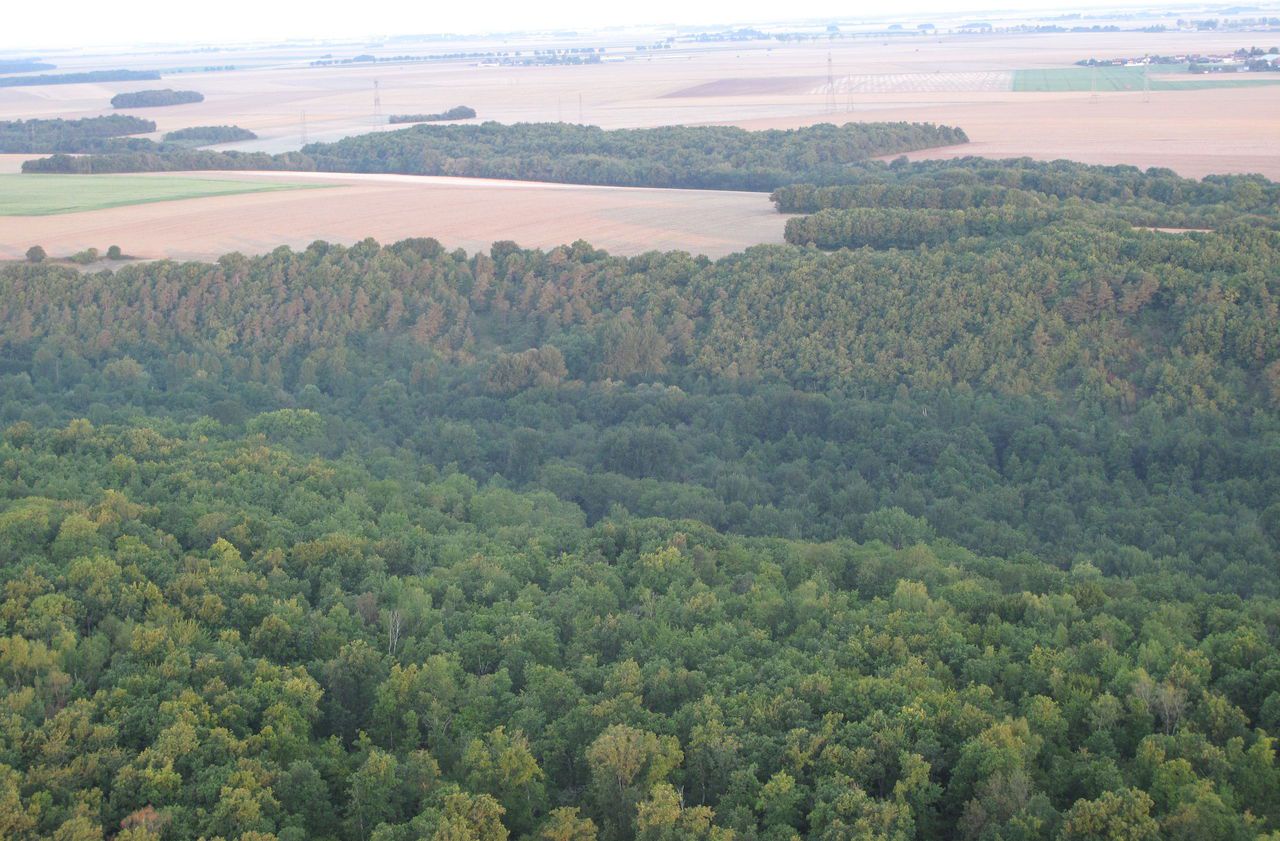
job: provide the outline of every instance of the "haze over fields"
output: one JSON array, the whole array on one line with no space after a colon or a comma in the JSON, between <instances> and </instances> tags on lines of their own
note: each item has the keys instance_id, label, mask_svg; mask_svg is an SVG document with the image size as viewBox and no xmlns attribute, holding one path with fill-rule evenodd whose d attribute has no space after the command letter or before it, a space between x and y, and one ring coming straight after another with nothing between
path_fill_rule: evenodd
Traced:
<instances>
[{"instance_id":1,"label":"haze over fields","mask_svg":"<svg viewBox=\"0 0 1280 841\"><path fill-rule=\"evenodd\" d=\"M1175 14L1146 18L1094 16L1068 23L1125 27L1119 32L959 32L978 17L936 13L844 26L839 39L692 41L670 26L565 35L523 35L455 40L424 39L211 47L195 52L156 48L47 53L63 73L124 67L165 71L166 82L204 93L203 103L144 109L158 128L151 137L188 126L233 124L257 133L257 139L214 148L277 153L298 149L302 144L397 128L386 123L388 115L437 111L465 102L484 120L583 122L609 128L720 124L762 129L848 121L924 121L964 127L969 145L921 151L911 157L1015 156L1166 167L1186 176L1254 172L1280 177L1280 85L1157 91L1014 91L1012 81L1017 71L1068 68L1081 59L1230 52L1266 39L1248 32L1177 30ZM107 102L115 93L156 87L151 81L0 88L0 119L88 117L112 112ZM419 204L388 204L381 214L363 215L362 203L352 204L347 238L398 236L415 217L432 223L446 214L424 193ZM202 208L202 222L168 242L172 254L215 256L233 243L221 233L236 227L237 203L224 201ZM612 218L580 209L558 238L583 237L625 254L644 247ZM687 248L715 254L747 244L745 237L777 242L778 226L732 226L741 236L706 240L706 227L688 230ZM338 201L332 194L289 198L290 217L268 221L265 237L297 242L301 205L314 203L317 221ZM497 62L553 49L580 50L603 49L608 61L583 65L497 66ZM656 241L674 247L697 200L671 194L670 235ZM468 245L484 241L493 225L448 225L442 232ZM468 53L454 60L360 62L314 67L311 62ZM135 211L103 211L100 230L131 225ZM1046 12L1012 19L991 18L999 25L1059 22ZM38 226L30 234L49 232L59 247L73 248L86 240ZM6 254L31 238L8 220ZM536 217L555 219L558 195L540 197ZM556 240L553 221L537 226L536 243ZM1133 32L1133 28L1153 22L1171 25L1172 32ZM522 216L533 196L523 192L521 205L493 209ZM490 206L491 185L478 188L474 203ZM0 169L16 170L24 156L0 159ZM221 205L231 217L202 224ZM245 197L246 207L263 207L264 197ZM1151 79L1176 78L1153 65ZM326 234L341 237L344 229L325 223ZM393 205L410 214L393 223ZM939 29L918 30L926 21Z\"/></svg>"}]
</instances>

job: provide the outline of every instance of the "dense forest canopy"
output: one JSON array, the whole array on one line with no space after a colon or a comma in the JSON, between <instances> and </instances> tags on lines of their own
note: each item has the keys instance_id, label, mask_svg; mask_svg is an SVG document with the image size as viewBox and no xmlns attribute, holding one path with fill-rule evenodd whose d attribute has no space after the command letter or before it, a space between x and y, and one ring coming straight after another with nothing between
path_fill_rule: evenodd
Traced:
<instances>
[{"instance_id":1,"label":"dense forest canopy","mask_svg":"<svg viewBox=\"0 0 1280 841\"><path fill-rule=\"evenodd\" d=\"M313 246L209 263L154 262L87 274L50 263L0 266L0 820L8 838L267 841L686 841L1160 841L1280 839L1280 470L1280 242L1274 184L1254 177L1189 181L1160 170L970 161L844 167L845 185L780 188L779 209L814 214L793 221L830 249L764 245L715 261L678 252L615 257L581 242L543 252L500 241L486 253L449 252L433 239ZM1171 235L1134 226L1211 219L1210 232Z\"/></svg>"},{"instance_id":2,"label":"dense forest canopy","mask_svg":"<svg viewBox=\"0 0 1280 841\"><path fill-rule=\"evenodd\" d=\"M68 73L7 76L0 77L0 87L37 86L71 84L94 84L118 81L140 81L157 80L161 78L159 73L151 71L136 71L122 69Z\"/></svg>"},{"instance_id":3,"label":"dense forest canopy","mask_svg":"<svg viewBox=\"0 0 1280 841\"><path fill-rule=\"evenodd\" d=\"M488 122L477 125L424 125L305 146L300 153L273 156L226 153L117 154L80 158L60 157L23 163L24 172L114 172L260 168L462 176L626 186L670 187L767 191L801 181L842 183L851 177L851 165L876 157L937 146L968 142L962 130L929 124L875 123L823 124L795 130L749 131L731 127L676 127L606 131L597 127L560 123L523 123L510 125Z\"/></svg>"},{"instance_id":4,"label":"dense forest canopy","mask_svg":"<svg viewBox=\"0 0 1280 841\"><path fill-rule=\"evenodd\" d=\"M813 214L788 220L785 230L785 241L799 245L816 245L822 248L911 248L924 245L932 246L966 237L1025 234L1063 219L1066 215L1051 208L1004 205L997 207L980 207L961 210L852 208L843 210L825 209Z\"/></svg>"},{"instance_id":5,"label":"dense forest canopy","mask_svg":"<svg viewBox=\"0 0 1280 841\"><path fill-rule=\"evenodd\" d=\"M167 142L191 144L192 145L210 145L256 139L258 134L238 126L219 126L198 126L185 128L166 133L162 139Z\"/></svg>"},{"instance_id":6,"label":"dense forest canopy","mask_svg":"<svg viewBox=\"0 0 1280 841\"><path fill-rule=\"evenodd\" d=\"M134 92L119 93L111 98L111 105L115 108L155 107L198 103L204 100L203 94L194 91L167 89L154 89Z\"/></svg>"},{"instance_id":7,"label":"dense forest canopy","mask_svg":"<svg viewBox=\"0 0 1280 841\"><path fill-rule=\"evenodd\" d=\"M36 60L13 59L11 60L0 60L0 73L22 73L55 69L56 65L49 63Z\"/></svg>"},{"instance_id":8,"label":"dense forest canopy","mask_svg":"<svg viewBox=\"0 0 1280 841\"><path fill-rule=\"evenodd\" d=\"M405 123L447 121L454 120L473 119L477 116L477 112L469 106L456 106L443 112L416 114L399 114L390 116L388 121L392 124Z\"/></svg>"},{"instance_id":9,"label":"dense forest canopy","mask_svg":"<svg viewBox=\"0 0 1280 841\"><path fill-rule=\"evenodd\" d=\"M1255 175L1211 176L1199 180L1180 177L1169 169L1087 165L1063 160L1048 162L1020 159L998 160L967 158L951 161L893 162L888 166L864 165L842 185L791 184L775 190L772 197L780 212L813 214L825 210L873 209L952 210L1059 207L1083 204L1092 210L1124 218L1133 223L1177 227L1211 227L1247 216L1252 224L1277 226L1280 184Z\"/></svg>"},{"instance_id":10,"label":"dense forest canopy","mask_svg":"<svg viewBox=\"0 0 1280 841\"><path fill-rule=\"evenodd\" d=\"M157 128L155 122L127 115L112 114L104 116L76 119L37 119L10 121L0 121L0 153L86 153L111 149L110 141L130 135L152 132Z\"/></svg>"}]
</instances>

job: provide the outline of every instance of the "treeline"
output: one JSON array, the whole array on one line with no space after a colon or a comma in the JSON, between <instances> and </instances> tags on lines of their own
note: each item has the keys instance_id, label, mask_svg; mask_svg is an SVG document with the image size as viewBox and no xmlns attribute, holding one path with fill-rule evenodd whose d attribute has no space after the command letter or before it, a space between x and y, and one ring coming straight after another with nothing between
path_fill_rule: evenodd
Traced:
<instances>
[{"instance_id":1,"label":"treeline","mask_svg":"<svg viewBox=\"0 0 1280 841\"><path fill-rule=\"evenodd\" d=\"M596 127L557 123L501 124L490 122L478 125L421 126L355 137L329 144L311 144L266 168L462 176L626 186L670 187L767 191L798 181L842 183L852 177L849 165L882 155L966 141L962 130L926 124L892 123L851 123L840 127L827 124L792 130L748 131L731 127L681 127L606 131ZM24 172L113 172L243 168L243 159L234 156L182 157L174 161L165 156L129 155L27 162Z\"/></svg>"},{"instance_id":2,"label":"treeline","mask_svg":"<svg viewBox=\"0 0 1280 841\"><path fill-rule=\"evenodd\" d=\"M259 152L217 151L195 148L185 143L165 145L139 139L140 146L134 150L88 155L70 155L62 154L22 162L23 173L86 174L204 170L276 170L309 171L314 169L314 161L299 153L272 154Z\"/></svg>"},{"instance_id":3,"label":"treeline","mask_svg":"<svg viewBox=\"0 0 1280 841\"><path fill-rule=\"evenodd\" d=\"M69 84L84 84L123 81L137 81L160 80L160 74L152 71L121 70L92 71L73 73L12 76L0 77L0 87L35 86Z\"/></svg>"},{"instance_id":4,"label":"treeline","mask_svg":"<svg viewBox=\"0 0 1280 841\"><path fill-rule=\"evenodd\" d=\"M0 60L0 73L23 73L55 69L56 65L44 62L33 60Z\"/></svg>"},{"instance_id":5,"label":"treeline","mask_svg":"<svg viewBox=\"0 0 1280 841\"><path fill-rule=\"evenodd\" d=\"M618 504L637 514L695 518L738 533L862 538L868 513L899 507L928 529L980 552L1009 556L1025 550L1064 564L1086 552L1101 569L1191 574L1241 592L1273 585L1266 567L1280 543L1280 490L1268 454L1277 441L1270 420L1280 402L1280 338L1274 329L1276 235L1243 227L1190 239L1075 221L1051 229L911 251L820 251L765 246L713 263L675 254L616 259L582 245L543 253L500 244L488 255L447 254L432 241L315 247L249 260L231 255L216 265L154 264L88 277L52 267L10 267L1 274L5 404L14 412L37 396L60 413L147 411L208 414L234 427L255 411L304 406L336 419L321 436L326 453L382 446L402 457L554 491L598 519ZM104 366L127 357L136 376L107 381Z\"/></svg>"},{"instance_id":6,"label":"treeline","mask_svg":"<svg viewBox=\"0 0 1280 841\"><path fill-rule=\"evenodd\" d=\"M0 121L0 153L85 153L114 148L104 140L155 131L155 122L125 115L108 115L71 120L57 119L38 119L11 121Z\"/></svg>"},{"instance_id":7,"label":"treeline","mask_svg":"<svg viewBox=\"0 0 1280 841\"><path fill-rule=\"evenodd\" d=\"M423 126L344 139L331 144L312 144L302 150L316 161L317 169L329 171L396 172L632 186L765 190L798 180L839 178L850 163L885 154L960 142L963 133L956 129L920 124L851 123L843 126L821 125L796 130L755 132L729 127L679 127L607 131L597 127L558 123L503 125L491 122L479 125Z\"/></svg>"},{"instance_id":8,"label":"treeline","mask_svg":"<svg viewBox=\"0 0 1280 841\"><path fill-rule=\"evenodd\" d=\"M256 138L256 134L240 127L230 126L194 127L167 133L160 144L147 138L126 136L155 131L156 125L153 121L120 114L75 120L38 119L0 123L0 153L54 152L53 157L24 162L23 172L74 173L149 171L168 169L208 169L212 154L191 149L193 145L223 143ZM293 154L275 157L259 154L237 161L237 152L215 168L262 169L297 168Z\"/></svg>"},{"instance_id":9,"label":"treeline","mask_svg":"<svg viewBox=\"0 0 1280 841\"><path fill-rule=\"evenodd\" d=\"M156 89L122 93L112 96L111 105L115 108L155 107L188 104L201 102L205 99L202 93L191 91L168 89Z\"/></svg>"},{"instance_id":10,"label":"treeline","mask_svg":"<svg viewBox=\"0 0 1280 841\"><path fill-rule=\"evenodd\" d=\"M166 133L163 138L166 142L200 145L210 145L257 139L256 133L238 126L198 126L185 128Z\"/></svg>"},{"instance_id":11,"label":"treeline","mask_svg":"<svg viewBox=\"0 0 1280 841\"><path fill-rule=\"evenodd\" d=\"M1053 203L1084 203L1139 224L1185 227L1213 227L1249 214L1275 219L1274 209L1280 204L1280 185L1259 176L1209 176L1201 180L1182 178L1169 169L1087 165L1068 161L1041 162L1028 159L995 160L968 158L951 161L899 163L888 166L866 166L846 184L824 185L798 183L777 188L771 196L781 213L815 213L823 210L864 208L931 210L961 210L986 207L1033 207Z\"/></svg>"},{"instance_id":12,"label":"treeline","mask_svg":"<svg viewBox=\"0 0 1280 841\"><path fill-rule=\"evenodd\" d=\"M1001 206L996 208L976 208L965 210L922 210L857 208L845 210L823 210L813 214L788 220L785 229L785 241L797 245L814 245L825 249L869 247L874 248L911 248L937 245L964 237L1012 235L1021 235L1061 219L1063 214L1055 209L1030 207Z\"/></svg>"},{"instance_id":13,"label":"treeline","mask_svg":"<svg viewBox=\"0 0 1280 841\"><path fill-rule=\"evenodd\" d=\"M432 114L419 114L391 115L388 121L392 124L430 122L458 120L475 118L477 114L475 110L468 106L457 106L446 111Z\"/></svg>"}]
</instances>

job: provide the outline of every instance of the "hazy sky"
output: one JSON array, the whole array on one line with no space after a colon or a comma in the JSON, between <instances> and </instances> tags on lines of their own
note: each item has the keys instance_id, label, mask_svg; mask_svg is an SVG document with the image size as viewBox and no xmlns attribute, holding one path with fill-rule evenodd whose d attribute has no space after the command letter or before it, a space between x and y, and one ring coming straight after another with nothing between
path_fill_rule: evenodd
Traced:
<instances>
[{"instance_id":1,"label":"hazy sky","mask_svg":"<svg viewBox=\"0 0 1280 841\"><path fill-rule=\"evenodd\" d=\"M893 11L911 13L961 10L959 4L942 0L901 0L891 3L860 0L807 0L783 5L773 0L640 0L636 2L609 0L510 0L473 2L413 0L315 0L305 2L262 0L216 0L206 3L176 3L171 0L67 0L48 5L29 0L14 0L5 10L6 25L0 31L0 48L5 50L160 41L172 42L249 41L268 39L379 35L399 33L480 32L661 23L707 23L775 20L779 18L882 16ZM1127 5L1125 0L1066 0L973 0L973 9L1053 9Z\"/></svg>"}]
</instances>

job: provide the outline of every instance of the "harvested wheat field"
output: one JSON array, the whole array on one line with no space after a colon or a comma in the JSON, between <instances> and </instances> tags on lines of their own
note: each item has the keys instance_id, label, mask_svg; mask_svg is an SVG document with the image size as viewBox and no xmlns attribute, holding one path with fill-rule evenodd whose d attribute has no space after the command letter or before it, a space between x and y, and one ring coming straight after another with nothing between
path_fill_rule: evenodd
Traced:
<instances>
[{"instance_id":1,"label":"harvested wheat field","mask_svg":"<svg viewBox=\"0 0 1280 841\"><path fill-rule=\"evenodd\" d=\"M21 172L21 167L23 162L39 156L28 154L0 154L0 175L5 174L12 174Z\"/></svg>"},{"instance_id":2,"label":"harvested wheat field","mask_svg":"<svg viewBox=\"0 0 1280 841\"><path fill-rule=\"evenodd\" d=\"M972 142L963 145L924 150L906 155L912 159L934 159L970 156L1068 159L1086 163L1167 167L1188 178L1225 173L1261 173L1273 179L1280 178L1280 86L1206 91L1164 91L1099 94L1095 99L1088 93L998 93L957 103L941 96L916 95L913 103L887 102L873 110L865 106L804 118L765 118L735 122L752 129L789 128L821 122L919 120L962 126Z\"/></svg>"},{"instance_id":3,"label":"harvested wheat field","mask_svg":"<svg viewBox=\"0 0 1280 841\"><path fill-rule=\"evenodd\" d=\"M937 121L963 127L975 142L962 153L1077 158L1091 162L1168 166L1187 176L1250 170L1280 177L1280 85L1248 89L1154 90L1145 104L1141 92L1100 90L1095 105L1090 91L1012 90L1019 70L1069 71L1080 58L1231 51L1264 37L1242 32L1128 32L909 35L892 38L858 37L823 43L752 42L678 45L670 51L640 53L629 44L608 42L610 53L626 60L585 66L488 67L471 60L310 67L320 50L354 54L355 47L274 48L266 52L233 49L200 57L200 63L237 65L235 72L186 72L166 80L206 94L204 103L138 111L164 131L195 125L236 124L257 132L261 139L225 147L279 152L298 148L303 140L328 140L386 128L386 114L439 111L462 103L477 109L480 121L566 120L611 128L720 123L756 128L800 126L818 121L879 120ZM108 114L111 94L155 85L147 82L0 89L0 119ZM57 57L64 69L172 67L173 56ZM424 43L366 50L425 54L458 50L458 43ZM490 44L468 42L467 49L530 50L545 43L513 40ZM374 117L373 82L379 82L381 117ZM615 36L583 36L581 44L600 44ZM836 81L834 94L827 90L828 69Z\"/></svg>"},{"instance_id":4,"label":"harvested wheat field","mask_svg":"<svg viewBox=\"0 0 1280 841\"><path fill-rule=\"evenodd\" d=\"M209 259L228 252L263 253L283 244L301 248L317 239L348 244L370 236L384 243L410 237L435 237L449 248L486 249L496 240L513 240L524 246L546 248L582 239L614 253L637 254L652 250L683 250L717 257L763 242L781 242L786 217L775 212L766 194L719 191L637 189L388 175L236 172L225 176L236 181L293 182L332 185L332 189L258 193L131 206L56 216L0 218L0 258L19 259L30 245L39 244L55 258L93 247L120 246L126 253L140 258Z\"/></svg>"}]
</instances>

